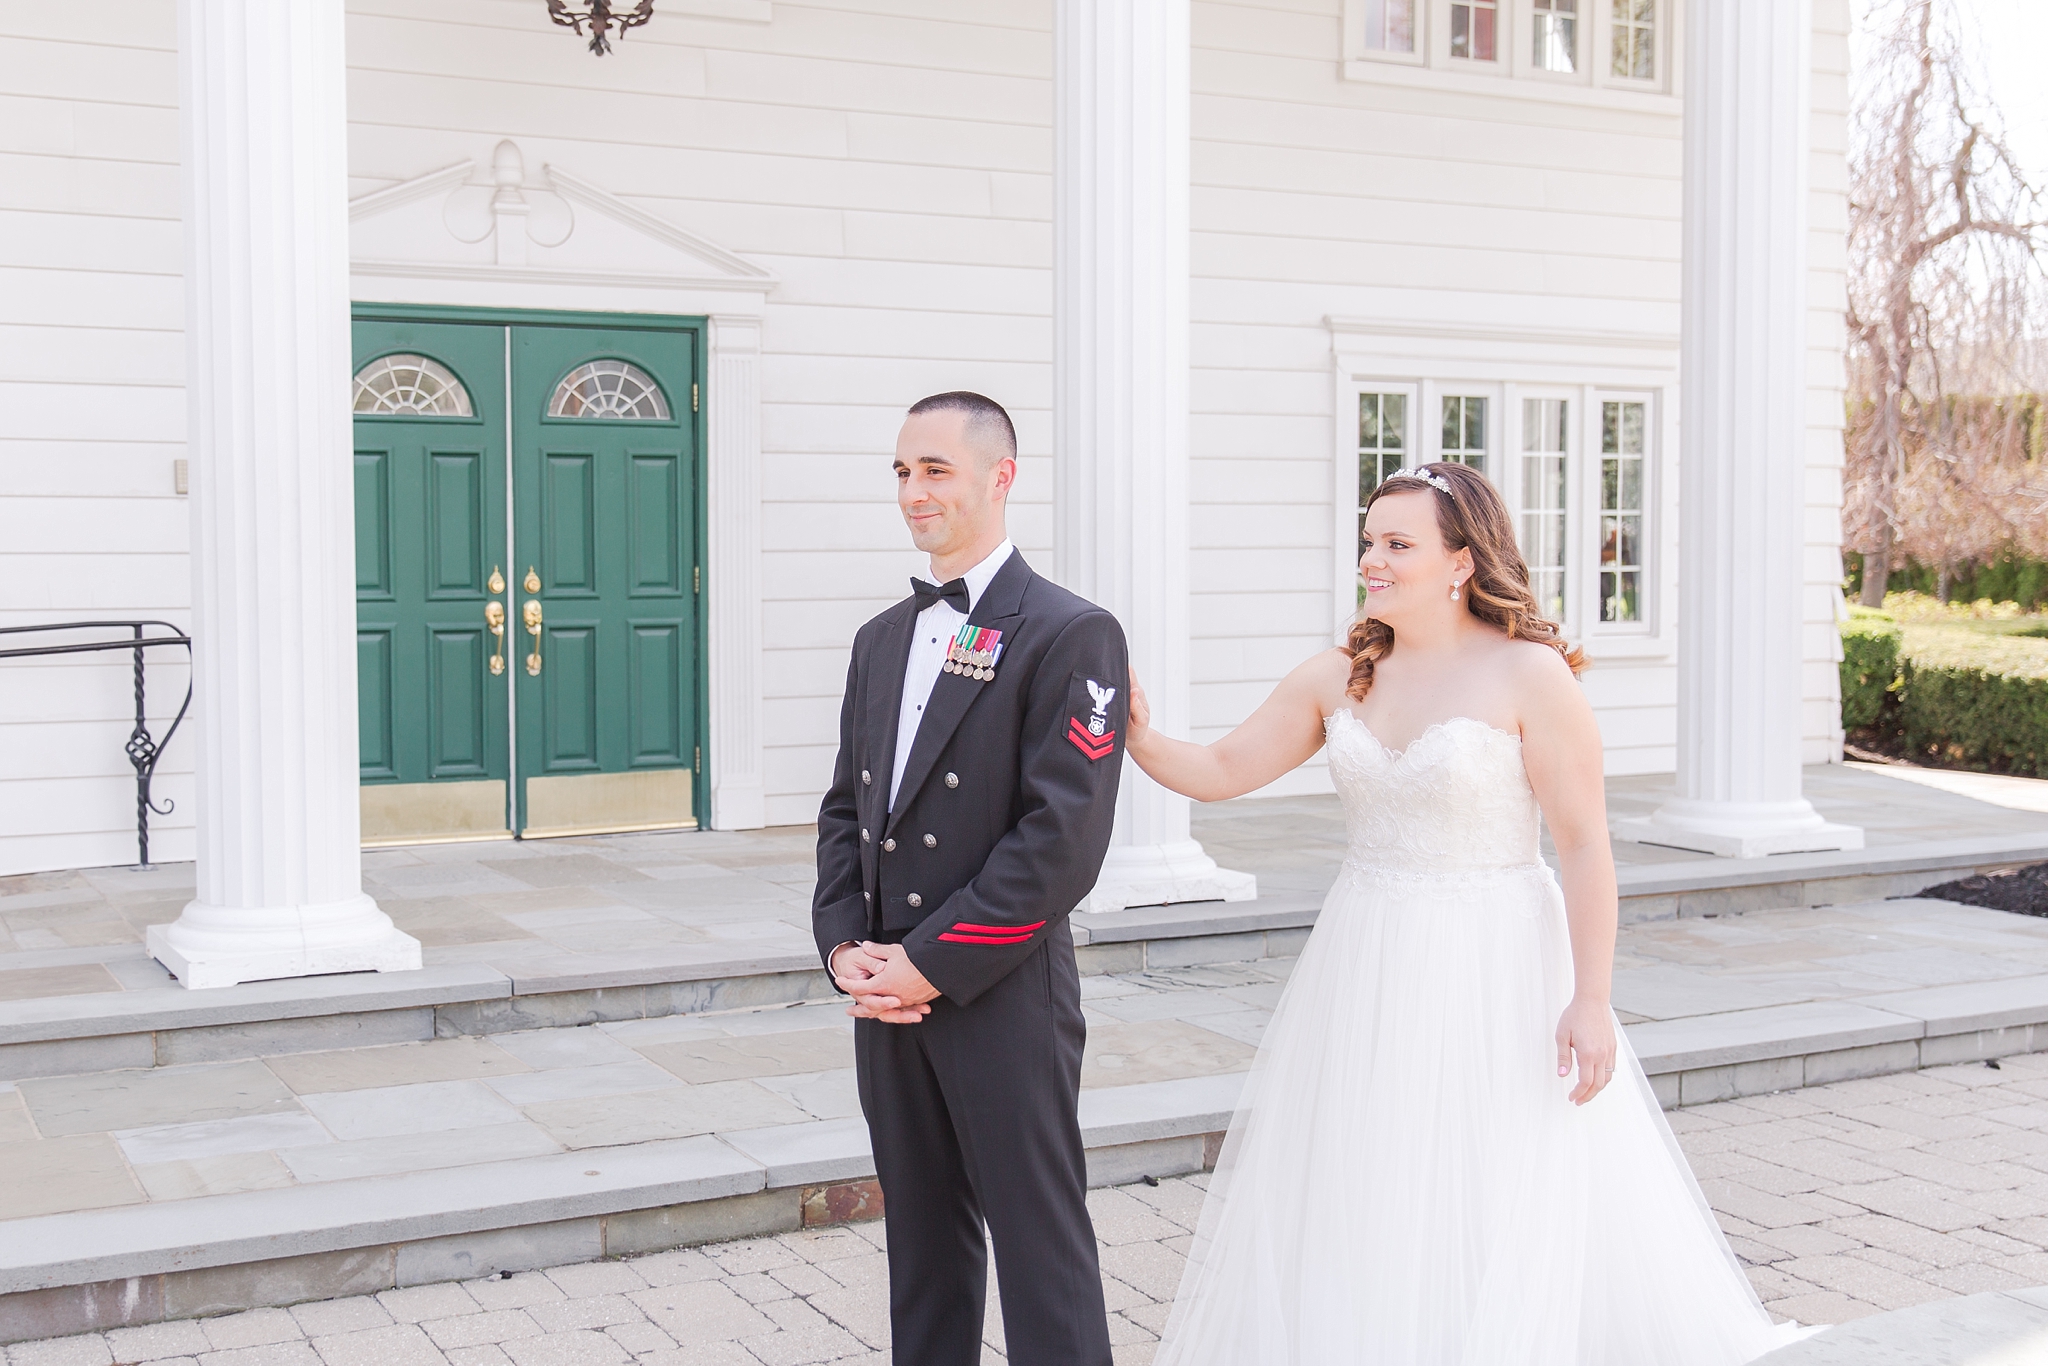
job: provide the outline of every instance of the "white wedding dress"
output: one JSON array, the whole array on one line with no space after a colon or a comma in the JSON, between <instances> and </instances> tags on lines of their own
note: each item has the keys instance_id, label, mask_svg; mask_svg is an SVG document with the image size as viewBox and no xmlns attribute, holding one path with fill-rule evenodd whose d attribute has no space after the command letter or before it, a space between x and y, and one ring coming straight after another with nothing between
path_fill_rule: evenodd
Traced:
<instances>
[{"instance_id":1,"label":"white wedding dress","mask_svg":"<svg viewBox=\"0 0 2048 1366\"><path fill-rule=\"evenodd\" d=\"M1539 856L1538 812L1516 736L1465 717L1431 727L1403 752L1390 752L1346 709L1326 722L1330 768L1348 818L1349 854L1268 1027L1226 1139L1156 1366L1736 1366L1804 1334L1771 1323L1715 1222L1624 1036L1611 1085L1585 1107L1574 1107L1556 1070L1554 1028L1572 993L1573 972L1561 891Z\"/></svg>"}]
</instances>

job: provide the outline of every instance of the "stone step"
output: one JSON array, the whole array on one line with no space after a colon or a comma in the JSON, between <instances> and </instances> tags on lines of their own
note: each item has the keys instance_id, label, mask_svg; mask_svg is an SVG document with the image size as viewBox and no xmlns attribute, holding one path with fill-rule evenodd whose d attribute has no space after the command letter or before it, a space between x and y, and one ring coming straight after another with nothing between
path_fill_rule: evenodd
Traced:
<instances>
[{"instance_id":1,"label":"stone step","mask_svg":"<svg viewBox=\"0 0 2048 1366\"><path fill-rule=\"evenodd\" d=\"M0 1221L0 1343L560 1265L872 1217L880 1211L865 1121L849 1119L752 1129L446 1168ZM1082 1121L1091 1187L1197 1172L1212 1164L1244 1076L1234 1073L1083 1091Z\"/></svg>"},{"instance_id":2,"label":"stone step","mask_svg":"<svg viewBox=\"0 0 2048 1366\"><path fill-rule=\"evenodd\" d=\"M0 1081L85 1072L703 1012L827 999L832 989L809 950L790 943L795 931L783 926L780 941L749 948L716 942L609 955L581 953L523 965L445 964L407 973L342 975L192 992L178 985L0 1001ZM1954 878L2048 860L2048 834L2002 835L1915 843L1901 852L1865 851L1623 865L1619 870L1622 919L1631 924L1903 896ZM1201 902L1072 916L1078 959L1084 974L1123 973L1292 956L1304 945L1324 898L1320 891L1282 891L1241 903ZM141 948L125 947L51 955L81 962L144 958Z\"/></svg>"},{"instance_id":3,"label":"stone step","mask_svg":"<svg viewBox=\"0 0 2048 1366\"><path fill-rule=\"evenodd\" d=\"M2034 1288L1985 1292L1873 1315L1839 1325L1759 1358L1752 1366L2028 1366L2048 1360L2048 1285Z\"/></svg>"},{"instance_id":4,"label":"stone step","mask_svg":"<svg viewBox=\"0 0 2048 1366\"><path fill-rule=\"evenodd\" d=\"M817 1031L846 1026L836 1004L820 1003L521 1034L387 1049L363 1034L322 1059L297 1046L269 1053L267 1062L131 1068L64 1082L54 1111L50 1079L15 1086L58 1119L43 1132L99 1141L125 1183L124 1164L252 1149L222 1142L187 1100L201 1084L230 1097L222 1113L319 1130L303 1105L332 1128L426 1103L422 1078L478 1077L499 1090L468 1128L427 1155L378 1153L375 1175L347 1154L292 1168L297 1184L104 1207L104 1183L84 1186L77 1207L0 1222L0 1322L17 1340L685 1245L871 1215L878 1201L865 1127L853 1105L849 1054ZM1270 959L1089 979L1090 1058L1081 1107L1092 1183L1106 1186L1209 1166L1289 961ZM1943 986L1631 1022L1626 1031L1666 1107L2048 1047L2048 972ZM769 1108L812 1117L799 1123L730 1100L709 1132L624 1140L604 1105L655 1086L688 1091L697 1117L723 1082L755 1077L773 1090ZM374 991L382 978L336 979L400 1012L505 1000L473 968L443 973L402 1007ZM2031 932L2036 922L1939 903L1890 903L1867 914L1948 916L1958 936L1996 936L2007 918ZM485 1139L540 1120L553 1127L535 1150L484 1152ZM277 1013L293 998L281 983L221 1008ZM296 1094L251 1102L245 1070L274 1089L282 1077ZM0 1142L13 1112L27 1124L21 1099L0 1094ZM21 1181L29 1148L49 1137L1 1149ZM787 1043L755 1052L724 1045L774 1036ZM295 1131L257 1144L282 1150L309 1140ZM716 1076L695 1068L772 1054ZM424 1054L437 1048L465 1055L428 1066ZM1241 919L1229 934L1275 934ZM153 1087L146 1107L122 1091ZM680 1059L671 1049L718 1044ZM254 1034L221 1034L245 1049ZM221 1019L195 1030L239 1028ZM361 1097L337 1111L336 1094Z\"/></svg>"}]
</instances>

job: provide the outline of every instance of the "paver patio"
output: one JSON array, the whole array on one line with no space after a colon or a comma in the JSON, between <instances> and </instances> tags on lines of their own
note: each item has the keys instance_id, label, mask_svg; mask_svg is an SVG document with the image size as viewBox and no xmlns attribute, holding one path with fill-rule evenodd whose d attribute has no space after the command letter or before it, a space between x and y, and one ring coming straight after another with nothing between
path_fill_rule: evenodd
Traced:
<instances>
[{"instance_id":1,"label":"paver patio","mask_svg":"<svg viewBox=\"0 0 2048 1366\"><path fill-rule=\"evenodd\" d=\"M1976 1063L1697 1107L1672 1115L1673 1126L1737 1254L1774 1315L1829 1323L1981 1291L2048 1283L2048 1055L2007 1058L1997 1071ZM797 1363L887 1363L885 1227L864 1223L535 1272L16 1345L4 1351L11 1366L546 1366L793 1366ZM1179 1278L1206 1176L1098 1190L1091 1195L1118 1366L1149 1363ZM1003 1361L1000 1317L989 1314L984 1362Z\"/></svg>"}]
</instances>

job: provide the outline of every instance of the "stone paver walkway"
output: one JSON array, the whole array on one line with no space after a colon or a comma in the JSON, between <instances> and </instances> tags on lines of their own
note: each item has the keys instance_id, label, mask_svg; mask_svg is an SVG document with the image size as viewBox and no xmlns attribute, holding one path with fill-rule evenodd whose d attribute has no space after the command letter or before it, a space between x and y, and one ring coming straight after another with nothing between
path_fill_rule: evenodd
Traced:
<instances>
[{"instance_id":1,"label":"stone paver walkway","mask_svg":"<svg viewBox=\"0 0 2048 1366\"><path fill-rule=\"evenodd\" d=\"M1806 1322L1833 1322L1978 1291L2048 1283L2048 1056L2008 1058L1997 1071L1977 1063L1698 1107L1672 1115L1672 1123L1733 1245L1771 1311ZM861 1224L490 1279L17 1345L4 1350L8 1366L603 1366L794 1366L811 1362L886 1366L888 1339L883 1225ZM1175 1290L1206 1180L1197 1176L1092 1193L1118 1366L1148 1364ZM990 1313L984 1362L1002 1361L1000 1317Z\"/></svg>"}]
</instances>

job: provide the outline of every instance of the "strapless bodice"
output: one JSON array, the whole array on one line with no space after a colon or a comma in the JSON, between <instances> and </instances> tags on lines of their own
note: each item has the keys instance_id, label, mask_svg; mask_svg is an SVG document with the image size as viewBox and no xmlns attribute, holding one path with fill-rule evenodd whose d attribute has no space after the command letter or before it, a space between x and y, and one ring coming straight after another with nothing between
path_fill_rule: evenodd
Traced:
<instances>
[{"instance_id":1,"label":"strapless bodice","mask_svg":"<svg viewBox=\"0 0 2048 1366\"><path fill-rule=\"evenodd\" d=\"M1527 867L1540 862L1539 811L1523 762L1521 737L1464 716L1433 724L1402 751L1389 751L1349 709L1342 709L1325 719L1329 767L1346 813L1348 838L1347 866L1366 871L1438 875Z\"/></svg>"}]
</instances>

